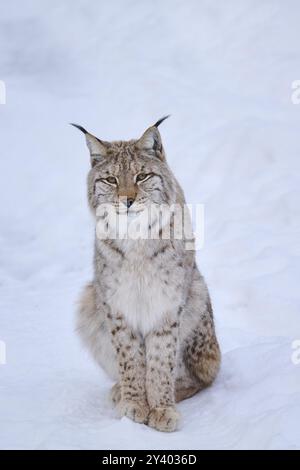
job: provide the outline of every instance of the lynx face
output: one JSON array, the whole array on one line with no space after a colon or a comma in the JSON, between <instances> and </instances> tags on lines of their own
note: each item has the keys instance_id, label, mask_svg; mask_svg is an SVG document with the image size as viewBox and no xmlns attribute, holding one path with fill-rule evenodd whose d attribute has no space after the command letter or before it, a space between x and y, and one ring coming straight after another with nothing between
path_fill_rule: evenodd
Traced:
<instances>
[{"instance_id":1,"label":"lynx face","mask_svg":"<svg viewBox=\"0 0 300 470\"><path fill-rule=\"evenodd\" d=\"M91 168L88 175L88 198L91 209L103 222L107 230L111 228L115 229L116 224L127 226L135 221L144 227L144 231L159 220L159 212L162 205L169 206L175 203L176 197L176 182L166 162L160 135L157 127L161 121L159 122L147 129L140 139L128 141L104 142L80 128L85 134L91 157ZM122 220L116 216L127 215Z\"/></svg>"},{"instance_id":2,"label":"lynx face","mask_svg":"<svg viewBox=\"0 0 300 470\"><path fill-rule=\"evenodd\" d=\"M107 156L104 157L103 161L95 164L91 169L88 176L89 196L89 200L92 207L95 208L100 204L109 203L121 209L123 205L128 212L133 212L140 211L142 207L148 204L167 204L171 201L169 195L172 190L172 182L168 176L166 164L155 155L144 151L139 148L136 142L122 142L118 144L114 143L110 144Z\"/></svg>"}]
</instances>

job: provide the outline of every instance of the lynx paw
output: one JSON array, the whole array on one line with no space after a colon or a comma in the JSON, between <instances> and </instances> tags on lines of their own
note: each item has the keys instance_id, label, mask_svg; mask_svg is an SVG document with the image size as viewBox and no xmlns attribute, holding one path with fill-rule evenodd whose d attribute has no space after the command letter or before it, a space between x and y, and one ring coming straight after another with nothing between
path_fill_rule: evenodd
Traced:
<instances>
[{"instance_id":1,"label":"lynx paw","mask_svg":"<svg viewBox=\"0 0 300 470\"><path fill-rule=\"evenodd\" d=\"M175 407L160 407L151 410L149 416L148 421L148 425L160 431L167 432L172 432L176 430L178 426L180 415Z\"/></svg>"},{"instance_id":2,"label":"lynx paw","mask_svg":"<svg viewBox=\"0 0 300 470\"><path fill-rule=\"evenodd\" d=\"M139 423L143 423L147 422L148 417L149 413L149 409L148 404L142 402L142 403L130 401L120 401L117 407L119 415L122 416L126 416L134 421Z\"/></svg>"},{"instance_id":3,"label":"lynx paw","mask_svg":"<svg viewBox=\"0 0 300 470\"><path fill-rule=\"evenodd\" d=\"M119 383L116 383L112 388L110 392L110 397L114 405L116 405L120 402L121 398L121 388Z\"/></svg>"}]
</instances>

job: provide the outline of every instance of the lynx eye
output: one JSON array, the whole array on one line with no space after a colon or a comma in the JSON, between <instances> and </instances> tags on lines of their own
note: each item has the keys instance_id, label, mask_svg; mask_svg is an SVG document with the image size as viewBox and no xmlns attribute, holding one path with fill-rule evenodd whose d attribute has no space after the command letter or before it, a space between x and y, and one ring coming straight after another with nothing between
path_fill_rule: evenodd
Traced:
<instances>
[{"instance_id":1,"label":"lynx eye","mask_svg":"<svg viewBox=\"0 0 300 470\"><path fill-rule=\"evenodd\" d=\"M149 174L141 173L137 175L136 178L136 182L140 182L146 179L146 178L150 176Z\"/></svg>"},{"instance_id":2,"label":"lynx eye","mask_svg":"<svg viewBox=\"0 0 300 470\"><path fill-rule=\"evenodd\" d=\"M108 177L105 179L108 183L116 185L117 183L117 179L115 177L109 176L111 177Z\"/></svg>"}]
</instances>

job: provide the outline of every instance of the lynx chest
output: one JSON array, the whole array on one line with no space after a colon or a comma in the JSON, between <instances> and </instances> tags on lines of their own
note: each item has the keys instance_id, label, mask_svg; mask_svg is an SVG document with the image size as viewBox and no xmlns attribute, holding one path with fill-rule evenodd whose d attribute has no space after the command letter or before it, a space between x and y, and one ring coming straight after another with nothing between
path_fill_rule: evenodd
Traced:
<instances>
[{"instance_id":1,"label":"lynx chest","mask_svg":"<svg viewBox=\"0 0 300 470\"><path fill-rule=\"evenodd\" d=\"M157 260L149 259L138 255L129 257L112 273L112 280L109 291L108 301L112 310L116 313L121 313L132 328L144 335L162 324L166 315L177 311L181 303L182 297L182 281L174 269L172 265L167 264L165 265Z\"/></svg>"}]
</instances>

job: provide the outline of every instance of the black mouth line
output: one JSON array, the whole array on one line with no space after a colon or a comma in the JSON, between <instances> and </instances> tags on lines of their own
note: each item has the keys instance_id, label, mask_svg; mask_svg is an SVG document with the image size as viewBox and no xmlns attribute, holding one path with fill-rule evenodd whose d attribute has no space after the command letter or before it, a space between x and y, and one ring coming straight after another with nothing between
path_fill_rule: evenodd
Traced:
<instances>
[{"instance_id":1,"label":"black mouth line","mask_svg":"<svg viewBox=\"0 0 300 470\"><path fill-rule=\"evenodd\" d=\"M137 210L133 210L135 211L128 209L124 209L124 211L118 211L117 209L116 213L119 215L123 215L125 214L130 215L134 215L138 214L145 211L143 210L145 209Z\"/></svg>"}]
</instances>

